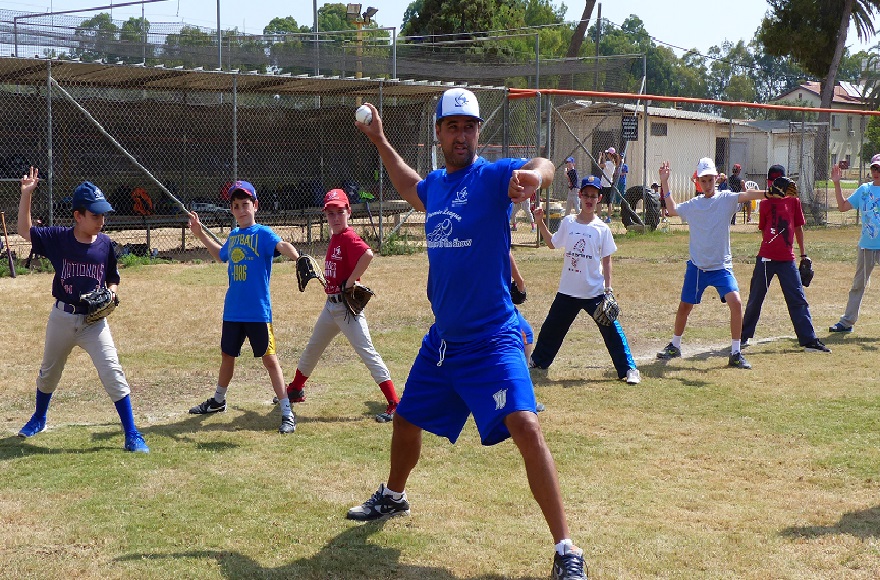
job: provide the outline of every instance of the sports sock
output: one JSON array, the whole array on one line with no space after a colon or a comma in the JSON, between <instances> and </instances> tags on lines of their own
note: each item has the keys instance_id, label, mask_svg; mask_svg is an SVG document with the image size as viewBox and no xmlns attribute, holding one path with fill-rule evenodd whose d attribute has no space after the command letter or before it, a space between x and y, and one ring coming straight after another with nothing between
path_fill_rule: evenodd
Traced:
<instances>
[{"instance_id":1,"label":"sports sock","mask_svg":"<svg viewBox=\"0 0 880 580\"><path fill-rule=\"evenodd\" d=\"M288 416L293 414L290 401L288 397L283 397L285 398L279 400L279 404L282 416Z\"/></svg>"},{"instance_id":2,"label":"sports sock","mask_svg":"<svg viewBox=\"0 0 880 580\"><path fill-rule=\"evenodd\" d=\"M215 393L213 397L216 402L220 403L224 402L226 398L226 394L228 390L228 387L221 387L219 384L216 388Z\"/></svg>"},{"instance_id":3,"label":"sports sock","mask_svg":"<svg viewBox=\"0 0 880 580\"><path fill-rule=\"evenodd\" d=\"M391 379L379 383L378 385L380 389L384 395L388 403L399 403L399 398L397 394L393 383Z\"/></svg>"},{"instance_id":4,"label":"sports sock","mask_svg":"<svg viewBox=\"0 0 880 580\"><path fill-rule=\"evenodd\" d=\"M561 556L565 554L565 550L566 546L571 547L573 546L573 542L571 539L565 538L555 545L555 549L557 553Z\"/></svg>"},{"instance_id":5,"label":"sports sock","mask_svg":"<svg viewBox=\"0 0 880 580\"><path fill-rule=\"evenodd\" d=\"M290 386L292 390L302 390L308 378L308 377L302 374L298 368L295 374L294 380L291 382Z\"/></svg>"},{"instance_id":6,"label":"sports sock","mask_svg":"<svg viewBox=\"0 0 880 580\"><path fill-rule=\"evenodd\" d=\"M398 500L405 496L405 492L396 492L385 487L383 491L383 495L392 497L393 499Z\"/></svg>"},{"instance_id":7,"label":"sports sock","mask_svg":"<svg viewBox=\"0 0 880 580\"><path fill-rule=\"evenodd\" d=\"M37 389L36 392L36 399L34 415L40 418L46 418L47 412L53 393L44 393Z\"/></svg>"},{"instance_id":8,"label":"sports sock","mask_svg":"<svg viewBox=\"0 0 880 580\"><path fill-rule=\"evenodd\" d=\"M128 434L137 432L134 421L133 413L129 394L114 403L120 418L124 433Z\"/></svg>"},{"instance_id":9,"label":"sports sock","mask_svg":"<svg viewBox=\"0 0 880 580\"><path fill-rule=\"evenodd\" d=\"M673 335L672 340L672 345L676 348L680 349L681 347L682 336L680 335Z\"/></svg>"},{"instance_id":10,"label":"sports sock","mask_svg":"<svg viewBox=\"0 0 880 580\"><path fill-rule=\"evenodd\" d=\"M737 339L736 340L732 340L731 353L731 354L735 354L740 352L741 350L741 340Z\"/></svg>"}]
</instances>

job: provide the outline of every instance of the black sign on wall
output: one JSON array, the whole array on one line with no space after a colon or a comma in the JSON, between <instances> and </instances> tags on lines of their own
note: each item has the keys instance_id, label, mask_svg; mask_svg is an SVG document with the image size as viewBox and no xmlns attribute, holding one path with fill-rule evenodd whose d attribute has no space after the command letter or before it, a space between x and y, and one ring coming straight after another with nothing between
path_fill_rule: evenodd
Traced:
<instances>
[{"instance_id":1,"label":"black sign on wall","mask_svg":"<svg viewBox=\"0 0 880 580\"><path fill-rule=\"evenodd\" d=\"M621 128L622 136L625 141L634 141L638 139L638 118L634 115L630 115L626 116L623 116L621 122Z\"/></svg>"}]
</instances>

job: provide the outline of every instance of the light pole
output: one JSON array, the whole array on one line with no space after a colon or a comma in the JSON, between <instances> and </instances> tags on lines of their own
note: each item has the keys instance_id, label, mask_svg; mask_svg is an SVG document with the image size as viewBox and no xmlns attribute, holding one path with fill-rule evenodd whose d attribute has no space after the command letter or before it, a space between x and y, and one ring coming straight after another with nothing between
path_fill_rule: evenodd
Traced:
<instances>
[{"instance_id":1,"label":"light pole","mask_svg":"<svg viewBox=\"0 0 880 580\"><path fill-rule=\"evenodd\" d=\"M355 78L359 79L362 78L363 35L362 31L364 24L370 24L378 9L374 7L368 7L361 15L362 4L357 4L351 3L347 5L346 13L347 19L355 24L357 33L356 40L356 65Z\"/></svg>"}]
</instances>

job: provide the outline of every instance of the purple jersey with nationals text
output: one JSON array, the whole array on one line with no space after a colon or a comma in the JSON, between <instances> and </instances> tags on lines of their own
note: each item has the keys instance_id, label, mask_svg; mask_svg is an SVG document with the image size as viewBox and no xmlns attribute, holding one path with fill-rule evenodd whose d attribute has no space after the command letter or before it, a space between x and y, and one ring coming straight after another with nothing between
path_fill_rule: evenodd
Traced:
<instances>
[{"instance_id":1,"label":"purple jersey with nationals text","mask_svg":"<svg viewBox=\"0 0 880 580\"><path fill-rule=\"evenodd\" d=\"M517 324L509 290L511 275L509 252L511 239L508 218L511 202L507 191L513 171L522 167L527 159L502 159L491 163L479 156L470 166L451 173L444 168L433 171L417 186L418 196L425 206L425 228L429 267L427 291L440 337L452 341L470 341L490 336L505 324Z\"/></svg>"},{"instance_id":2,"label":"purple jersey with nationals text","mask_svg":"<svg viewBox=\"0 0 880 580\"><path fill-rule=\"evenodd\" d=\"M71 304L79 304L81 295L108 284L118 284L120 280L116 257L110 238L105 234L99 233L93 243L87 244L76 240L72 227L32 227L30 231L33 252L46 257L52 264L55 271L51 295L58 300Z\"/></svg>"}]
</instances>

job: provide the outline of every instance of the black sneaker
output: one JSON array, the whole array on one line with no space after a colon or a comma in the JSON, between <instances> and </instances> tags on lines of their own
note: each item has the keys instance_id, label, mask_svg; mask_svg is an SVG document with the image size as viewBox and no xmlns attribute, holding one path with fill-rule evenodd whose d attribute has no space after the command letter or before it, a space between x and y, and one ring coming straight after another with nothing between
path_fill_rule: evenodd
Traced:
<instances>
[{"instance_id":1,"label":"black sneaker","mask_svg":"<svg viewBox=\"0 0 880 580\"><path fill-rule=\"evenodd\" d=\"M289 399L291 403L298 402L304 402L305 398L304 389L297 389L293 388L293 382L287 385L286 390Z\"/></svg>"},{"instance_id":2,"label":"black sneaker","mask_svg":"<svg viewBox=\"0 0 880 580\"><path fill-rule=\"evenodd\" d=\"M674 346L671 341L662 351L657 353L657 358L663 360L669 360L673 358L681 357L681 350Z\"/></svg>"},{"instance_id":3,"label":"black sneaker","mask_svg":"<svg viewBox=\"0 0 880 580\"><path fill-rule=\"evenodd\" d=\"M387 423L392 421L397 407L398 403L389 403L387 408L385 412L376 415L375 418L376 421L382 423Z\"/></svg>"},{"instance_id":4,"label":"black sneaker","mask_svg":"<svg viewBox=\"0 0 880 580\"><path fill-rule=\"evenodd\" d=\"M218 402L212 397L204 402L188 410L190 414L206 414L220 412L224 412L226 409L226 401Z\"/></svg>"},{"instance_id":5,"label":"black sneaker","mask_svg":"<svg viewBox=\"0 0 880 580\"><path fill-rule=\"evenodd\" d=\"M730 367L745 369L752 369L751 365L747 361L740 351L736 353L730 355L728 365Z\"/></svg>"},{"instance_id":6,"label":"black sneaker","mask_svg":"<svg viewBox=\"0 0 880 580\"><path fill-rule=\"evenodd\" d=\"M829 331L833 333L849 333L853 332L853 326L846 326L839 322L829 327Z\"/></svg>"},{"instance_id":7,"label":"black sneaker","mask_svg":"<svg viewBox=\"0 0 880 580\"><path fill-rule=\"evenodd\" d=\"M551 580L587 580L588 576L588 571L583 556L583 551L577 547L571 546L566 546L564 555L560 555L555 553L553 566L551 574Z\"/></svg>"},{"instance_id":8,"label":"black sneaker","mask_svg":"<svg viewBox=\"0 0 880 580\"><path fill-rule=\"evenodd\" d=\"M828 353L832 352L827 346L818 339L817 339L804 346L804 351L808 353L817 352Z\"/></svg>"},{"instance_id":9,"label":"black sneaker","mask_svg":"<svg viewBox=\"0 0 880 580\"><path fill-rule=\"evenodd\" d=\"M384 494L385 488L384 483L379 486L377 491L365 502L362 505L351 508L346 515L347 519L361 521L383 520L393 517L405 515L410 515L409 505L405 492L400 499L396 500L389 496Z\"/></svg>"},{"instance_id":10,"label":"black sneaker","mask_svg":"<svg viewBox=\"0 0 880 580\"><path fill-rule=\"evenodd\" d=\"M279 433L285 434L294 433L296 428L296 421L295 416L292 414L283 416L279 430Z\"/></svg>"}]
</instances>

